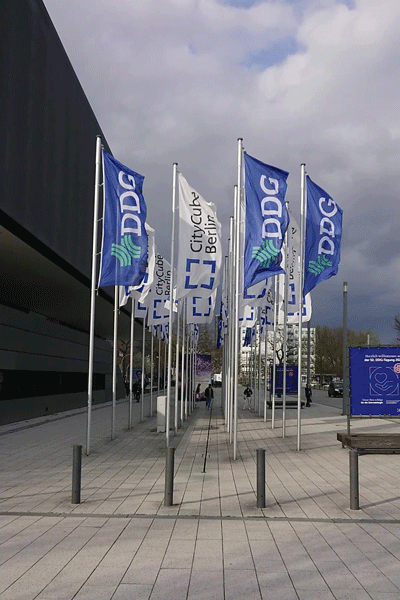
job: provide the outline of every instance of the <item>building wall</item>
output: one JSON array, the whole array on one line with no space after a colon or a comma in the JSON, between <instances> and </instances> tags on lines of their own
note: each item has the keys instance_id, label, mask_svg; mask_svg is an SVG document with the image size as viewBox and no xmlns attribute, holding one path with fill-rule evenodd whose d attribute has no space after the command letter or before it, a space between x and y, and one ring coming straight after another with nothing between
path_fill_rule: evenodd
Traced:
<instances>
[{"instance_id":1,"label":"building wall","mask_svg":"<svg viewBox=\"0 0 400 600\"><path fill-rule=\"evenodd\" d=\"M88 335L84 333L50 321L41 315L23 312L10 307L0 306L0 424L23 420L70 409L86 406L87 402L88 358ZM112 359L112 349L109 342L96 337L94 357L94 386L93 403L111 401ZM125 396L122 378L119 373L118 390L118 398Z\"/></svg>"}]
</instances>

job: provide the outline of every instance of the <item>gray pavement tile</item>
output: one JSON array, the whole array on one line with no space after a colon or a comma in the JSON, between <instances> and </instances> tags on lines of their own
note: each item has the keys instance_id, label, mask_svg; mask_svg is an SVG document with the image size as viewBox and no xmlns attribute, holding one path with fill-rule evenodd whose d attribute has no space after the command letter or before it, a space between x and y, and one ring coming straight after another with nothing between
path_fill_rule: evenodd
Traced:
<instances>
[{"instance_id":1,"label":"gray pavement tile","mask_svg":"<svg viewBox=\"0 0 400 600\"><path fill-rule=\"evenodd\" d=\"M247 600L261 600L261 593L255 572L252 570L239 569L234 571L225 571L225 597L231 600L243 600L244 598Z\"/></svg>"},{"instance_id":2,"label":"gray pavement tile","mask_svg":"<svg viewBox=\"0 0 400 600\"><path fill-rule=\"evenodd\" d=\"M112 600L148 600L150 596L152 589L153 585L137 584L120 584L116 590L114 595L112 596Z\"/></svg>"},{"instance_id":3,"label":"gray pavement tile","mask_svg":"<svg viewBox=\"0 0 400 600\"><path fill-rule=\"evenodd\" d=\"M188 600L225 600L224 589L224 580L222 571L220 572L216 572L208 571L206 575L201 571L192 571L188 593Z\"/></svg>"},{"instance_id":4,"label":"gray pavement tile","mask_svg":"<svg viewBox=\"0 0 400 600\"><path fill-rule=\"evenodd\" d=\"M174 600L186 600L187 596L187 592L189 585L191 570L189 569L161 569L158 576L150 597L150 600L164 600L167 598L174 598Z\"/></svg>"}]
</instances>

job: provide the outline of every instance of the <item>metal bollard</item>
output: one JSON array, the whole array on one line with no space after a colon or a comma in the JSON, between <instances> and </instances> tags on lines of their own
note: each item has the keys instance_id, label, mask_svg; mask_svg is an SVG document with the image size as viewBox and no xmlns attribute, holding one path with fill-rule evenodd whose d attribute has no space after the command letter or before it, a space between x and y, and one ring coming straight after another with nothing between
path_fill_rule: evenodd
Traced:
<instances>
[{"instance_id":1,"label":"metal bollard","mask_svg":"<svg viewBox=\"0 0 400 600\"><path fill-rule=\"evenodd\" d=\"M169 446L166 450L166 457L165 480L165 487L164 506L173 506L173 490L174 468L174 458L175 448Z\"/></svg>"},{"instance_id":2,"label":"metal bollard","mask_svg":"<svg viewBox=\"0 0 400 600\"><path fill-rule=\"evenodd\" d=\"M73 458L72 481L72 495L71 502L74 504L79 504L81 501L81 473L82 451L82 445L73 445Z\"/></svg>"},{"instance_id":3,"label":"metal bollard","mask_svg":"<svg viewBox=\"0 0 400 600\"><path fill-rule=\"evenodd\" d=\"M260 447L257 451L257 508L266 508L266 499L265 476L265 449L260 449Z\"/></svg>"},{"instance_id":4,"label":"metal bollard","mask_svg":"<svg viewBox=\"0 0 400 600\"><path fill-rule=\"evenodd\" d=\"M349 452L350 478L350 509L355 510L359 510L359 481L358 458L358 450L354 449L350 449Z\"/></svg>"}]
</instances>

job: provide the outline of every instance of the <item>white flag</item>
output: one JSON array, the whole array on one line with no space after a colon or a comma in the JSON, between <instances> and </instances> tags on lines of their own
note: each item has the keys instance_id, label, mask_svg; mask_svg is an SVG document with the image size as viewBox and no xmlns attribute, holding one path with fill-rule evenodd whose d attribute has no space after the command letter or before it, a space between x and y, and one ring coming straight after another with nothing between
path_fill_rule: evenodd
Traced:
<instances>
[{"instance_id":1,"label":"white flag","mask_svg":"<svg viewBox=\"0 0 400 600\"><path fill-rule=\"evenodd\" d=\"M212 203L208 203L191 187L183 176L179 172L179 240L177 290L177 299L193 296L200 297L209 297L217 289L222 261L221 226L217 219L215 207Z\"/></svg>"},{"instance_id":2,"label":"white flag","mask_svg":"<svg viewBox=\"0 0 400 600\"><path fill-rule=\"evenodd\" d=\"M159 325L168 323L169 319L169 311L165 305L165 301L169 298L170 292L171 266L163 257L163 256L157 253L155 259L155 267L153 284L146 300L146 304L148 307L148 325Z\"/></svg>"},{"instance_id":3,"label":"white flag","mask_svg":"<svg viewBox=\"0 0 400 600\"><path fill-rule=\"evenodd\" d=\"M206 298L195 296L187 299L187 322L190 323L200 324L203 323L212 323L214 316L214 312L216 297L216 290L212 295Z\"/></svg>"}]
</instances>

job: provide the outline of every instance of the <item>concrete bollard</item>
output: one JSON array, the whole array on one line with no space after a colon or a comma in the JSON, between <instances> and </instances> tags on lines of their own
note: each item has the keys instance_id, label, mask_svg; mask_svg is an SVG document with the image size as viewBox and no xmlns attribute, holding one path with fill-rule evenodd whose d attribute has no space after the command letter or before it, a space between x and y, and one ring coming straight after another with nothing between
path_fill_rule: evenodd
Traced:
<instances>
[{"instance_id":1,"label":"concrete bollard","mask_svg":"<svg viewBox=\"0 0 400 600\"><path fill-rule=\"evenodd\" d=\"M175 448L169 446L166 450L166 457L165 480L165 487L164 506L173 506L173 490L174 468L174 458Z\"/></svg>"},{"instance_id":2,"label":"concrete bollard","mask_svg":"<svg viewBox=\"0 0 400 600\"><path fill-rule=\"evenodd\" d=\"M82 451L82 445L73 445L73 457L72 480L72 495L71 502L74 504L79 504L81 501L81 473Z\"/></svg>"},{"instance_id":3,"label":"concrete bollard","mask_svg":"<svg viewBox=\"0 0 400 600\"><path fill-rule=\"evenodd\" d=\"M257 451L257 508L266 508L266 498L265 475L265 449L260 449L260 447Z\"/></svg>"}]
</instances>

